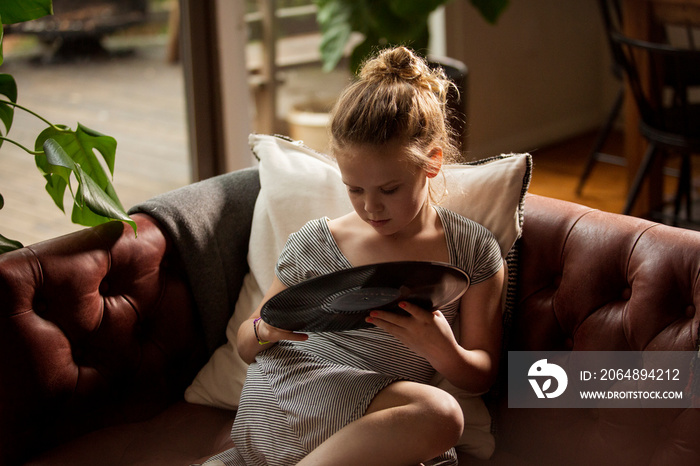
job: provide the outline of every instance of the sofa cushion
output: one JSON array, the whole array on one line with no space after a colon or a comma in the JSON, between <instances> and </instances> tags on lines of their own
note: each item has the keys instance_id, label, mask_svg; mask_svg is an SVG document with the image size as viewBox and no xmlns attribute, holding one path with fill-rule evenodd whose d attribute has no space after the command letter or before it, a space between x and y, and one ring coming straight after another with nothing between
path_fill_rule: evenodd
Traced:
<instances>
[{"instance_id":1,"label":"sofa cushion","mask_svg":"<svg viewBox=\"0 0 700 466\"><path fill-rule=\"evenodd\" d=\"M186 399L191 402L233 409L237 406L247 367L236 352L236 336L239 326L256 309L273 280L276 261L289 235L299 229L309 220L325 216L333 218L350 212L352 208L336 164L329 156L312 150L297 142L275 136L251 135L250 140L251 147L259 161L261 189L255 207L248 257L250 272L246 277L234 314L227 328L228 343L217 350L186 392ZM444 179L437 188L438 193L444 189L448 192L440 204L486 226L495 234L505 257L520 234L522 223L522 202L530 180L531 160L528 154L504 155L469 164L446 166ZM488 434L489 423L488 414L483 408L476 422Z\"/></svg>"}]
</instances>

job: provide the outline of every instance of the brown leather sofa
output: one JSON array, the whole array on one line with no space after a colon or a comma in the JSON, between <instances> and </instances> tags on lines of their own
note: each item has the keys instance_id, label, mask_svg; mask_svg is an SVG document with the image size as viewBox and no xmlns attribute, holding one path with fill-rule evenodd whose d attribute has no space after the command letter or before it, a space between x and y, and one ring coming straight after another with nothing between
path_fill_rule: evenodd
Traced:
<instances>
[{"instance_id":1,"label":"brown leather sofa","mask_svg":"<svg viewBox=\"0 0 700 466\"><path fill-rule=\"evenodd\" d=\"M176 220L143 213L132 214L138 225L137 239L129 227L115 222L56 238L0 256L0 425L0 465L190 465L230 446L228 435L235 412L185 403L182 393L212 352L211 323L201 321L201 298L191 291L196 277L188 276L188 265L173 240L173 228L190 229ZM516 309L509 331L509 350L697 350L700 315L700 234L540 196L528 195L519 254ZM460 464L539 465L700 465L700 409L508 409L504 390L489 399L496 429L497 451L488 463L464 458ZM259 186L255 169L224 175L236 181L221 201L242 234L227 239L231 257L222 258L231 271L229 295L234 302L245 271L248 237L254 202ZM196 192L200 183L183 188L184 192ZM219 339L227 321L222 318Z\"/></svg>"}]
</instances>

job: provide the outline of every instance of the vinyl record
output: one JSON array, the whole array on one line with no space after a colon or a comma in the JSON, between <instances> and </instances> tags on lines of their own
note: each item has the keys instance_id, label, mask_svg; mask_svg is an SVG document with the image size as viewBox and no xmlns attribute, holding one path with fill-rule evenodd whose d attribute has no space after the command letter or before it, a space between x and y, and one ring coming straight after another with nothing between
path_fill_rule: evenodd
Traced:
<instances>
[{"instance_id":1,"label":"vinyl record","mask_svg":"<svg viewBox=\"0 0 700 466\"><path fill-rule=\"evenodd\" d=\"M275 327L293 331L310 332L337 331L371 327L365 320L370 311L380 309L400 313L406 313L397 306L400 301L410 302L428 310L440 309L460 298L468 288L470 278L460 269L444 263L421 261L405 261L374 264L346 269L310 279L286 289L274 296L263 305L261 312L262 320Z\"/></svg>"}]
</instances>

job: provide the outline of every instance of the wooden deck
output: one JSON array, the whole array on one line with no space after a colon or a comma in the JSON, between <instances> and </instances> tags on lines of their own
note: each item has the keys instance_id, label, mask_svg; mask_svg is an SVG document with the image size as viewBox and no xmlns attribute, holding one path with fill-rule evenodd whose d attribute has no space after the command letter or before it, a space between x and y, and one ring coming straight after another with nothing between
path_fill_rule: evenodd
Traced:
<instances>
[{"instance_id":1,"label":"wooden deck","mask_svg":"<svg viewBox=\"0 0 700 466\"><path fill-rule=\"evenodd\" d=\"M78 123L116 138L118 142L114 184L123 204L127 208L160 193L188 184L190 180L190 171L183 75L181 66L165 63L165 40L157 39L141 43L131 54L77 63L53 64L34 64L31 54L8 55L0 71L14 75L18 85L18 103L35 111L55 124L62 124L75 128ZM5 199L5 206L0 212L0 233L7 237L29 244L81 228L70 222L70 198L66 199L67 215L58 210L44 190L44 179L37 170L32 156L6 142L0 149L0 191ZM28 147L33 147L35 138L44 127L42 121L18 111L9 136ZM114 50L121 52L119 44Z\"/></svg>"}]
</instances>

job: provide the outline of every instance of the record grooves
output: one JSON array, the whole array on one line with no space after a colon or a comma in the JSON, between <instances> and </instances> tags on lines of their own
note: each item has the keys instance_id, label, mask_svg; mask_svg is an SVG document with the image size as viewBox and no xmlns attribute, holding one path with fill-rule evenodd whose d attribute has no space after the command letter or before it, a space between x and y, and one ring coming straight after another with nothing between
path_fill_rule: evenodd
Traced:
<instances>
[{"instance_id":1,"label":"record grooves","mask_svg":"<svg viewBox=\"0 0 700 466\"><path fill-rule=\"evenodd\" d=\"M338 331L372 327L364 321L370 310L378 309L401 313L405 312L398 307L398 302L407 301L429 310L439 309L459 299L469 286L469 277L460 269L445 263L422 261L402 261L381 263L351 268L312 278L280 292L265 303L261 311L261 318L270 325L287 330L306 332Z\"/></svg>"}]
</instances>

